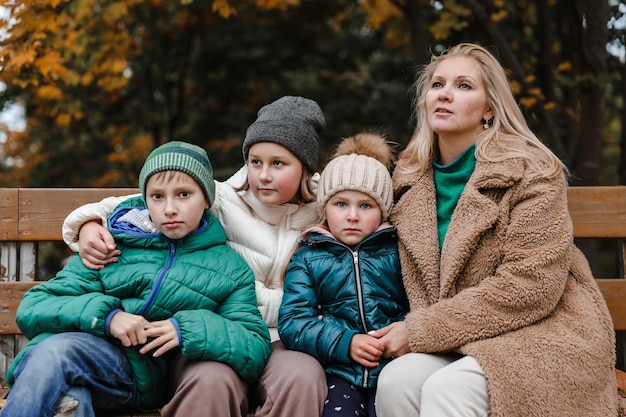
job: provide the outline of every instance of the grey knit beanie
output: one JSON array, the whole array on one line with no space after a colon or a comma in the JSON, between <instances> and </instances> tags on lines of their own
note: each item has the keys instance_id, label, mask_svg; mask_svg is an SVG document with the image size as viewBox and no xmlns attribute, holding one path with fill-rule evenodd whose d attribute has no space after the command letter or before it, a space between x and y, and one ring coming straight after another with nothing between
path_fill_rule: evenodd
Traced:
<instances>
[{"instance_id":1,"label":"grey knit beanie","mask_svg":"<svg viewBox=\"0 0 626 417\"><path fill-rule=\"evenodd\" d=\"M249 126L243 144L243 152L244 160L247 161L250 147L258 142L271 142L283 146L295 155L311 173L316 172L318 159L319 145L319 135L325 127L325 119L322 111L318 104L314 101L303 97L285 96L261 108L258 113L256 121Z\"/></svg>"},{"instance_id":2,"label":"grey knit beanie","mask_svg":"<svg viewBox=\"0 0 626 417\"><path fill-rule=\"evenodd\" d=\"M367 151L366 152L335 156L326 166L322 172L318 185L317 196L318 211L321 217L325 210L326 205L332 196L342 191L357 191L367 194L375 200L382 213L382 221L387 220L393 203L393 190L391 176L388 167L384 164L390 164L390 161L384 160L391 152L390 147L381 135L366 133L356 135L343 141L353 141L350 145L355 152ZM380 156L384 157L382 162L373 156Z\"/></svg>"},{"instance_id":3,"label":"grey knit beanie","mask_svg":"<svg viewBox=\"0 0 626 417\"><path fill-rule=\"evenodd\" d=\"M205 150L198 146L189 143L178 141L173 141L164 144L153 150L147 158L141 170L139 177L139 187L144 199L146 198L145 191L146 183L151 176L159 172L172 170L182 172L191 176L201 187L210 206L212 206L215 199L215 183L213 177L213 170Z\"/></svg>"}]
</instances>

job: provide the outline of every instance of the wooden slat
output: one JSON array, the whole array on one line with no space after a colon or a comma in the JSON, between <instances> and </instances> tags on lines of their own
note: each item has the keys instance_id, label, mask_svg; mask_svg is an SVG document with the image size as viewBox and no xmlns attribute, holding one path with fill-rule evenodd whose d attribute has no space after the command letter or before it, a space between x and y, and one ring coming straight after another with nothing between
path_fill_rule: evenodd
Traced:
<instances>
[{"instance_id":1,"label":"wooden slat","mask_svg":"<svg viewBox=\"0 0 626 417\"><path fill-rule=\"evenodd\" d=\"M36 188L20 188L19 193L19 220L18 239L24 241L62 240L61 233L61 226L66 216L73 210L81 205L97 201L110 196L119 196L137 193L139 189L131 188L98 188L72 189L56 188L52 189Z\"/></svg>"},{"instance_id":2,"label":"wooden slat","mask_svg":"<svg viewBox=\"0 0 626 417\"><path fill-rule=\"evenodd\" d=\"M626 279L596 279L613 319L615 330L622 331L626 331Z\"/></svg>"},{"instance_id":3,"label":"wooden slat","mask_svg":"<svg viewBox=\"0 0 626 417\"><path fill-rule=\"evenodd\" d=\"M16 240L18 235L18 189L0 188L0 240L6 241L9 240Z\"/></svg>"},{"instance_id":4,"label":"wooden slat","mask_svg":"<svg viewBox=\"0 0 626 417\"><path fill-rule=\"evenodd\" d=\"M569 187L568 192L568 205L574 226L574 235L578 238L626 238L626 186L599 186L597 187Z\"/></svg>"},{"instance_id":5,"label":"wooden slat","mask_svg":"<svg viewBox=\"0 0 626 417\"><path fill-rule=\"evenodd\" d=\"M9 334L20 334L21 332L15 322L16 311L24 293L34 286L38 284L38 282L4 282L0 283L0 335Z\"/></svg>"}]
</instances>

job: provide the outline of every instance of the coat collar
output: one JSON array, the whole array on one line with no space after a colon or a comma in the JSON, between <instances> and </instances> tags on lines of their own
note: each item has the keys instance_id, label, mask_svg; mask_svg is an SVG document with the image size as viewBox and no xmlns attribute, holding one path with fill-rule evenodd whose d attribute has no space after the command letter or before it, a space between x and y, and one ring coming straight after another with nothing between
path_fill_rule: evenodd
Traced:
<instances>
[{"instance_id":1,"label":"coat collar","mask_svg":"<svg viewBox=\"0 0 626 417\"><path fill-rule=\"evenodd\" d=\"M448 229L443 249L439 250L437 231L436 194L432 167L423 173L410 175L394 173L394 189L397 199L391 214L392 221L397 228L401 247L406 252L406 262L420 274L425 283L427 296L431 303L454 294L456 280L464 268L481 236L496 223L499 211L498 202L494 198L521 180L525 170L525 161L521 158L512 158L499 162L477 161L476 167L459 200Z\"/></svg>"}]
</instances>

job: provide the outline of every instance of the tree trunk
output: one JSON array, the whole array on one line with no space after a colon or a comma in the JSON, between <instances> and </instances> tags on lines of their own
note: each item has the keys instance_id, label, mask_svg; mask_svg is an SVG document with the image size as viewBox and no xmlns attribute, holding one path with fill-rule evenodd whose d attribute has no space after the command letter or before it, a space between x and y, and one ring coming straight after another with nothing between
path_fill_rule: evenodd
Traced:
<instances>
[{"instance_id":1,"label":"tree trunk","mask_svg":"<svg viewBox=\"0 0 626 417\"><path fill-rule=\"evenodd\" d=\"M608 37L607 23L610 13L608 1L586 0L576 0L575 5L579 19L579 23L582 27L581 52L582 59L581 76L583 80L581 86L580 121L582 135L580 148L578 153L581 157L580 169L577 174L580 179L580 185L596 185L600 183L602 154L602 146L604 131L604 102L605 88L601 81L606 72L606 44Z\"/></svg>"},{"instance_id":2,"label":"tree trunk","mask_svg":"<svg viewBox=\"0 0 626 417\"><path fill-rule=\"evenodd\" d=\"M626 105L623 104L621 110L621 117L622 125L620 141L620 150L619 175L619 180L621 185L626 185ZM621 89L622 103L626 103L626 63L622 67L622 76Z\"/></svg>"},{"instance_id":3,"label":"tree trunk","mask_svg":"<svg viewBox=\"0 0 626 417\"><path fill-rule=\"evenodd\" d=\"M416 65L418 66L426 64L430 61L430 53L428 45L428 39L430 39L428 33L429 23L424 20L425 8L430 6L429 2L422 0L407 0L401 8L405 14L407 19L410 32L411 45Z\"/></svg>"}]
</instances>

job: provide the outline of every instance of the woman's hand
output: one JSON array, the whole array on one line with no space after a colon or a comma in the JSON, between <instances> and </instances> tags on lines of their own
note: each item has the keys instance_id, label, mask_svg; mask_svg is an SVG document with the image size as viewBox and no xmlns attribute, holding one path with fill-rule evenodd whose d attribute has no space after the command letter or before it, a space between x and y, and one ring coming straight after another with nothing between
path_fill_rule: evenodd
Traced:
<instances>
[{"instance_id":1,"label":"woman's hand","mask_svg":"<svg viewBox=\"0 0 626 417\"><path fill-rule=\"evenodd\" d=\"M82 261L85 266L91 269L98 270L111 263L118 261L117 257L122 253L116 247L115 242L110 232L96 221L91 221L84 224L79 231L79 254Z\"/></svg>"},{"instance_id":2,"label":"woman's hand","mask_svg":"<svg viewBox=\"0 0 626 417\"><path fill-rule=\"evenodd\" d=\"M411 351L408 342L408 333L405 322L397 322L385 327L367 334L379 339L385 346L383 357L387 358L391 357L392 358L398 357Z\"/></svg>"}]
</instances>

